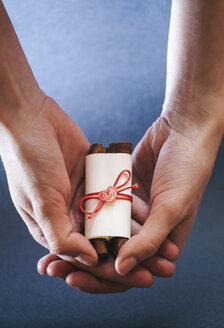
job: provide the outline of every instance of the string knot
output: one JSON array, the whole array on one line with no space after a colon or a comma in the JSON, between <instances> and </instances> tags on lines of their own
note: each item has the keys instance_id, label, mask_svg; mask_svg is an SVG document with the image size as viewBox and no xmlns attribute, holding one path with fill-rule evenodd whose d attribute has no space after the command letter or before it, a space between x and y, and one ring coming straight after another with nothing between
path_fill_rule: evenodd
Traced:
<instances>
[{"instance_id":1,"label":"string knot","mask_svg":"<svg viewBox=\"0 0 224 328\"><path fill-rule=\"evenodd\" d=\"M84 196L80 201L80 208L83 213L88 214L88 218L91 219L95 213L97 213L103 206L105 202L112 202L118 199L128 200L132 202L133 200L132 196L128 194L124 193L121 192L128 189L137 188L138 188L138 184L136 183L133 185L129 187L121 188L128 183L131 177L131 172L128 170L124 170L120 172L120 173L112 186L108 186L107 189L97 192L89 193ZM99 199L99 201L97 205L93 211L92 212L88 212L83 209L82 205L83 201L85 201L89 199ZM121 176L126 173L128 174L126 181L122 184L118 186L117 185L118 182Z\"/></svg>"}]
</instances>

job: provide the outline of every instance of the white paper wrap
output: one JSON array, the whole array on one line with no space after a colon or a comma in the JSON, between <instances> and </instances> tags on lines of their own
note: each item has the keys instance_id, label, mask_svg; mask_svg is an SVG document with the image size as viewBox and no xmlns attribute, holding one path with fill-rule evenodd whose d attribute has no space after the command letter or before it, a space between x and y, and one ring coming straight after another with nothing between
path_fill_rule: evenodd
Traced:
<instances>
[{"instance_id":1,"label":"white paper wrap","mask_svg":"<svg viewBox=\"0 0 224 328\"><path fill-rule=\"evenodd\" d=\"M85 235L88 239L97 238L104 238L108 240L112 237L123 237L130 238L131 230L131 201L127 200L121 200L117 199L113 202L105 202L102 208L90 219L85 214ZM132 171L132 157L130 154L120 153L99 153L95 154L90 154L86 156L86 171L85 194L96 192L107 189L107 187L113 185L118 176L121 171L126 170ZM92 212L98 203L100 199L90 199L85 201L85 210L88 212ZM125 182L127 178L127 174L125 172L120 178L116 186L118 186ZM131 186L131 178L128 183L120 189ZM131 189L129 189L124 191L124 193L131 195Z\"/></svg>"}]
</instances>

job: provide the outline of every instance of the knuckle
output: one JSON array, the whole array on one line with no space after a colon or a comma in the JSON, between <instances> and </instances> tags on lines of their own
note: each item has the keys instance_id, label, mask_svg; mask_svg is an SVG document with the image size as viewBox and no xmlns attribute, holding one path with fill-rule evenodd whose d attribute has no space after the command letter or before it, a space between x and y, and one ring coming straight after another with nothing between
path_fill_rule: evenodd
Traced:
<instances>
[{"instance_id":1,"label":"knuckle","mask_svg":"<svg viewBox=\"0 0 224 328\"><path fill-rule=\"evenodd\" d=\"M57 240L58 241L51 242L50 245L50 251L55 254L60 255L66 255L67 251L67 249L65 243L61 241Z\"/></svg>"},{"instance_id":2,"label":"knuckle","mask_svg":"<svg viewBox=\"0 0 224 328\"><path fill-rule=\"evenodd\" d=\"M175 202L168 202L164 204L163 207L164 210L166 214L170 217L174 216L178 210L178 207Z\"/></svg>"},{"instance_id":3,"label":"knuckle","mask_svg":"<svg viewBox=\"0 0 224 328\"><path fill-rule=\"evenodd\" d=\"M143 257L146 258L150 256L152 256L157 252L159 248L161 243L159 238L150 239L146 236L142 236L143 238L142 237L140 241L141 243L141 248L143 251Z\"/></svg>"},{"instance_id":4,"label":"knuckle","mask_svg":"<svg viewBox=\"0 0 224 328\"><path fill-rule=\"evenodd\" d=\"M31 230L30 232L35 241L41 245L45 247L47 247L47 243L45 237L40 229L33 229L31 233Z\"/></svg>"},{"instance_id":5,"label":"knuckle","mask_svg":"<svg viewBox=\"0 0 224 328\"><path fill-rule=\"evenodd\" d=\"M166 214L166 215L171 223L174 222L183 215L183 207L182 202L181 202L177 200L170 200L170 201L163 204L163 209Z\"/></svg>"},{"instance_id":6,"label":"knuckle","mask_svg":"<svg viewBox=\"0 0 224 328\"><path fill-rule=\"evenodd\" d=\"M160 244L161 243L157 242L151 240L148 240L147 244L146 242L147 251L149 255L150 256L154 255L157 251L160 245Z\"/></svg>"},{"instance_id":7,"label":"knuckle","mask_svg":"<svg viewBox=\"0 0 224 328\"><path fill-rule=\"evenodd\" d=\"M39 204L39 210L42 217L47 217L52 215L58 207L59 206L58 199L52 198L44 198Z\"/></svg>"}]
</instances>

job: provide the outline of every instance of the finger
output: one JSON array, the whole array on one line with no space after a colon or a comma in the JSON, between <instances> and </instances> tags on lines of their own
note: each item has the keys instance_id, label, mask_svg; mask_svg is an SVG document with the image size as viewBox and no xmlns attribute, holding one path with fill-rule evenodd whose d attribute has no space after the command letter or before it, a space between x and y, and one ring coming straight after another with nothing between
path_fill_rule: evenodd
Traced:
<instances>
[{"instance_id":1,"label":"finger","mask_svg":"<svg viewBox=\"0 0 224 328\"><path fill-rule=\"evenodd\" d=\"M151 273L155 276L162 277L172 277L175 271L175 265L171 262L159 256L155 255L151 257L142 262L142 264L145 268L149 269Z\"/></svg>"},{"instance_id":2,"label":"finger","mask_svg":"<svg viewBox=\"0 0 224 328\"><path fill-rule=\"evenodd\" d=\"M69 263L62 260L56 260L48 265L47 270L47 274L52 277L57 277L62 279L66 281L70 286L89 293L112 293L126 291L131 287L115 283L102 279L100 279L89 273L80 271L80 269L76 268Z\"/></svg>"},{"instance_id":3,"label":"finger","mask_svg":"<svg viewBox=\"0 0 224 328\"><path fill-rule=\"evenodd\" d=\"M134 150L132 157L133 161L133 173L136 177L138 180L138 172L141 172L141 176L144 177L144 181L140 181L142 182L142 186L142 187L144 187L139 189L143 189L149 193L150 188L154 171L155 163L155 152L152 146L152 143L148 141L152 138L147 136L150 135L153 128L153 125L152 127L148 129L145 135L142 140L138 143ZM147 203L148 197L143 198L142 195L139 196L144 199ZM149 163L146 166L145 163ZM134 169L138 167L138 170ZM147 149L147 151L144 150Z\"/></svg>"},{"instance_id":4,"label":"finger","mask_svg":"<svg viewBox=\"0 0 224 328\"><path fill-rule=\"evenodd\" d=\"M65 279L67 275L75 270L74 266L69 263L65 261L60 259L57 255L53 254L49 254L39 260L38 265L38 272L41 274L47 274L51 276L60 278ZM175 266L171 263L158 256L154 256L150 258L143 262L143 266L150 271L153 275L161 277L168 277L172 276L175 270ZM169 240L165 240L159 250L160 255L164 257L166 256L168 260L172 261L175 260L178 255L177 247ZM138 277L135 278L137 281Z\"/></svg>"},{"instance_id":5,"label":"finger","mask_svg":"<svg viewBox=\"0 0 224 328\"><path fill-rule=\"evenodd\" d=\"M154 256L146 260L141 264L147 269L154 275L161 277L171 277L175 270L175 265L171 262L159 256L155 255ZM49 264L46 270L48 275L64 279L68 274L81 268L77 263L71 264L66 261L57 258L58 260L54 259L52 263ZM125 284L130 285L137 287L149 287L151 284L151 273L149 278L146 276L142 268L141 269L131 273L127 277ZM116 275L115 279L113 276L107 277L116 281L118 278L121 284L122 281L121 277ZM102 267L98 270L94 267L94 274L97 275L99 270L104 271ZM87 268L82 267L83 270Z\"/></svg>"},{"instance_id":6,"label":"finger","mask_svg":"<svg viewBox=\"0 0 224 328\"><path fill-rule=\"evenodd\" d=\"M111 281L131 287L146 288L151 286L153 282L153 277L151 273L145 267L140 266L129 273L124 277L119 275L115 270L114 265L114 260L111 256L108 260L98 264L96 267L90 267L83 264L77 261L73 260L72 266L76 269L84 271L94 275L100 279ZM50 263L51 259L57 262L53 268L52 267L53 273L52 271L53 276L60 277L62 276L61 272L61 268L57 261L61 259L58 257L54 257L50 254L39 260L39 266L42 272L46 273L47 267Z\"/></svg>"},{"instance_id":7,"label":"finger","mask_svg":"<svg viewBox=\"0 0 224 328\"><path fill-rule=\"evenodd\" d=\"M39 260L37 264L37 271L42 275L47 274L47 268L50 263L60 258L55 254L48 254L46 255Z\"/></svg>"},{"instance_id":8,"label":"finger","mask_svg":"<svg viewBox=\"0 0 224 328\"><path fill-rule=\"evenodd\" d=\"M138 184L138 188L132 190L134 191L131 193L137 196L141 199L147 204L149 203L149 189L148 192L146 191L142 182L138 179L136 175L137 173L134 166L132 168L132 182L133 184L137 183Z\"/></svg>"},{"instance_id":9,"label":"finger","mask_svg":"<svg viewBox=\"0 0 224 328\"><path fill-rule=\"evenodd\" d=\"M157 255L158 255L164 258L169 261L173 262L173 261L177 260L177 259L179 255L179 250L175 243L174 243L168 239L166 239L161 245L158 251L157 250Z\"/></svg>"},{"instance_id":10,"label":"finger","mask_svg":"<svg viewBox=\"0 0 224 328\"><path fill-rule=\"evenodd\" d=\"M174 273L175 269L175 265L171 262L177 259L178 255L179 255L179 251L177 247L174 243L167 239L162 243L162 244L156 254L143 262L142 265L150 271L153 275L161 277L171 277ZM131 222L132 231L132 235L136 234L140 231L142 226L137 222L132 219Z\"/></svg>"},{"instance_id":11,"label":"finger","mask_svg":"<svg viewBox=\"0 0 224 328\"><path fill-rule=\"evenodd\" d=\"M133 216L134 220L132 220L132 235L136 234L141 230L142 226L146 220L149 215L150 210L150 206L137 196L133 194L132 214L132 218ZM176 260L179 254L178 248L175 245L175 244L168 240L165 240L156 254L160 255L168 260L172 261Z\"/></svg>"},{"instance_id":12,"label":"finger","mask_svg":"<svg viewBox=\"0 0 224 328\"><path fill-rule=\"evenodd\" d=\"M69 211L69 217L73 227L73 230L81 233L84 234L84 221L85 223L84 215L81 211L79 205L80 200L84 195L85 188L84 184L84 180L77 188L71 205Z\"/></svg>"},{"instance_id":13,"label":"finger","mask_svg":"<svg viewBox=\"0 0 224 328\"><path fill-rule=\"evenodd\" d=\"M52 277L56 277L65 280L68 275L73 272L80 270L81 269L76 268L71 264L63 260L58 259L50 263L47 268L47 274Z\"/></svg>"},{"instance_id":14,"label":"finger","mask_svg":"<svg viewBox=\"0 0 224 328\"><path fill-rule=\"evenodd\" d=\"M153 277L151 273L147 269L142 267L143 266L139 266L132 271L128 273L125 277L121 276L115 271L114 260L111 256L108 260L98 264L96 267L88 267L83 265L83 264L78 263L74 264L83 270L87 271L93 274L99 278L119 283L120 284L124 284L128 286L132 286L142 288L150 287L152 285L153 281Z\"/></svg>"},{"instance_id":15,"label":"finger","mask_svg":"<svg viewBox=\"0 0 224 328\"><path fill-rule=\"evenodd\" d=\"M68 208L70 208L72 203L74 203L74 197L77 193L77 191L79 188L79 186L83 184L84 185L85 166L85 156L81 157L78 163L75 167L75 170L73 167L73 170L70 176L71 189L70 198L68 202ZM79 174L76 173L79 172ZM84 192L83 193L84 195Z\"/></svg>"},{"instance_id":16,"label":"finger","mask_svg":"<svg viewBox=\"0 0 224 328\"><path fill-rule=\"evenodd\" d=\"M157 254L166 259L173 262L174 261L178 258L179 254L179 250L177 246L173 242L168 239L166 239L162 244L157 252ZM142 227L142 225L132 219L131 222L131 234L132 236L138 234Z\"/></svg>"},{"instance_id":17,"label":"finger","mask_svg":"<svg viewBox=\"0 0 224 328\"><path fill-rule=\"evenodd\" d=\"M92 265L96 265L98 260L97 254L94 248L89 241L89 240L79 233L74 231L71 221L67 214L65 209L55 201L52 204L52 200L50 204L44 204L41 213L41 215L38 221L39 225L42 230L50 248L50 251L58 255L63 255L70 256L74 258L79 258L79 261L91 266Z\"/></svg>"},{"instance_id":18,"label":"finger","mask_svg":"<svg viewBox=\"0 0 224 328\"><path fill-rule=\"evenodd\" d=\"M137 196L133 194L132 197L133 197L132 210L132 218L139 222L140 224L144 224L149 215L150 210L150 206L140 198Z\"/></svg>"},{"instance_id":19,"label":"finger","mask_svg":"<svg viewBox=\"0 0 224 328\"><path fill-rule=\"evenodd\" d=\"M132 219L131 220L131 236L138 234L142 227L143 226L136 221Z\"/></svg>"},{"instance_id":20,"label":"finger","mask_svg":"<svg viewBox=\"0 0 224 328\"><path fill-rule=\"evenodd\" d=\"M66 279L67 284L74 288L76 288L84 292L96 294L105 293L114 293L123 292L131 288L131 287L123 285L118 283L112 282L102 279L100 279L86 272L80 271L76 272L73 272L68 275Z\"/></svg>"},{"instance_id":21,"label":"finger","mask_svg":"<svg viewBox=\"0 0 224 328\"><path fill-rule=\"evenodd\" d=\"M150 215L143 226L140 232L136 235L130 238L121 248L118 254L115 265L116 271L121 275L125 275L136 266L147 258L153 256L158 250L162 243L166 238L170 231L173 229L177 222L177 212L176 207L169 204L169 206L165 206L158 202L153 204L151 210Z\"/></svg>"},{"instance_id":22,"label":"finger","mask_svg":"<svg viewBox=\"0 0 224 328\"><path fill-rule=\"evenodd\" d=\"M175 266L172 262L176 260L179 254L179 252L178 248L174 243L167 239L162 243L162 244L156 254L143 262L143 266L149 270L153 275L161 277L168 277L172 276L175 270ZM137 222L132 219L131 223L132 231L132 235L136 234L140 231L142 226Z\"/></svg>"}]
</instances>

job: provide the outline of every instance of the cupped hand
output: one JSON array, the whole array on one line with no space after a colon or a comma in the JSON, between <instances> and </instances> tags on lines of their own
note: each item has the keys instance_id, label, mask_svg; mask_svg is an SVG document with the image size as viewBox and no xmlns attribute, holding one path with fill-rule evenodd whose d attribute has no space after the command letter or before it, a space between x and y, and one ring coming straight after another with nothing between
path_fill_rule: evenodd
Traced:
<instances>
[{"instance_id":1,"label":"cupped hand","mask_svg":"<svg viewBox=\"0 0 224 328\"><path fill-rule=\"evenodd\" d=\"M140 187L137 191L137 202L141 202L141 206L134 206L133 218L138 221L144 224L141 230L123 245L118 254L116 261L116 270L120 275L124 275L145 260L153 257L167 237L178 247L179 251L183 249L185 242L193 224L202 195L210 177L215 160L222 135L210 126L196 129L190 127L184 132L173 130L165 118L160 117L146 133L135 149L133 156L133 171L138 181ZM146 221L145 219L148 210L148 216Z\"/></svg>"},{"instance_id":2,"label":"cupped hand","mask_svg":"<svg viewBox=\"0 0 224 328\"><path fill-rule=\"evenodd\" d=\"M175 261L178 255L178 249L171 241L165 240L157 251L155 255L147 259L131 272L124 277L122 277L115 271L115 260L111 257L106 261L100 262L96 267L88 267L76 261L69 261L64 255L63 260L54 254L47 255L40 259L38 263L38 270L40 274L47 274L54 277L58 277L66 281L66 283L73 287L89 293L109 293L122 292L131 288L132 287L149 287L153 282L153 275L161 277L168 277L172 276L175 270L175 265L171 262ZM132 209L132 214L135 218L135 220L132 219L132 235L136 235L141 230L141 226L147 217L149 210L149 205L142 200L142 188L140 189L139 197L135 194ZM135 182L140 180L134 178Z\"/></svg>"},{"instance_id":3,"label":"cupped hand","mask_svg":"<svg viewBox=\"0 0 224 328\"><path fill-rule=\"evenodd\" d=\"M122 292L134 287L142 288L150 287L153 282L153 275L161 277L171 277L175 270L175 266L172 262L176 260L178 253L177 247L173 243L166 239L161 246L157 254L146 260L140 265L125 276L120 276L115 270L115 259L111 256L105 261L100 262L94 267L88 267L76 261L73 262L60 259L56 254L49 254L40 259L38 263L38 270L40 274L47 274L50 276L60 278L66 281L67 284L82 291L90 293L113 293ZM132 220L132 235L134 235L140 231L141 225L134 220Z\"/></svg>"},{"instance_id":4,"label":"cupped hand","mask_svg":"<svg viewBox=\"0 0 224 328\"><path fill-rule=\"evenodd\" d=\"M178 249L173 243L166 239L156 254L152 258L148 259L142 263L142 266L140 266L128 275L122 277L115 271L114 260L111 256L107 261L101 262L95 267L91 268L65 256L60 256L60 258L51 254L47 255L41 259L38 264L38 271L42 274L48 273L50 276L59 277L63 279L70 285L86 292L95 293L120 292L128 289L132 287L147 287L151 285L153 281L153 275L164 277L168 277L172 276L175 270L175 266L172 262L178 257ZM132 220L132 235L137 234L141 228L141 225L147 217L149 211L149 207L141 198L134 196L132 211L137 220ZM72 207L77 209L78 199L74 199L77 203ZM81 221L85 218L80 219L79 215L82 215L80 211L78 216Z\"/></svg>"},{"instance_id":5,"label":"cupped hand","mask_svg":"<svg viewBox=\"0 0 224 328\"><path fill-rule=\"evenodd\" d=\"M79 201L84 192L84 160L89 147L89 143L82 132L66 113L61 109L53 99L44 96L40 110L33 112L29 111L19 112L15 120L10 120L8 124L0 127L1 140L0 151L5 168L11 196L16 208L23 219L35 240L56 255L65 261L59 262L59 270L61 265L82 270L82 275L90 285L84 284L89 291L103 292L120 291L134 286L141 287L152 285L152 274L142 267L137 269L124 279L115 272L114 265L114 260L110 259L107 263L101 264L92 270L87 267L97 263L97 255L91 244L83 235L83 216L79 208ZM153 262L154 272L168 277L174 270L174 265L168 261L156 257ZM176 255L171 246L164 254L173 259ZM74 284L74 273L71 281L71 276L66 280ZM58 268L55 260L51 267ZM99 280L102 287L99 289Z\"/></svg>"},{"instance_id":6,"label":"cupped hand","mask_svg":"<svg viewBox=\"0 0 224 328\"><path fill-rule=\"evenodd\" d=\"M75 258L88 265L95 265L98 259L95 250L91 244L81 233L83 229L83 221L77 204L84 191L84 159L89 147L89 142L79 128L73 121L58 105L54 100L44 95L39 112L32 112L32 108L28 111L20 111L16 118L0 129L1 140L0 151L6 172L11 196L15 206L35 240L52 252L61 256L67 256L71 261Z\"/></svg>"}]
</instances>

